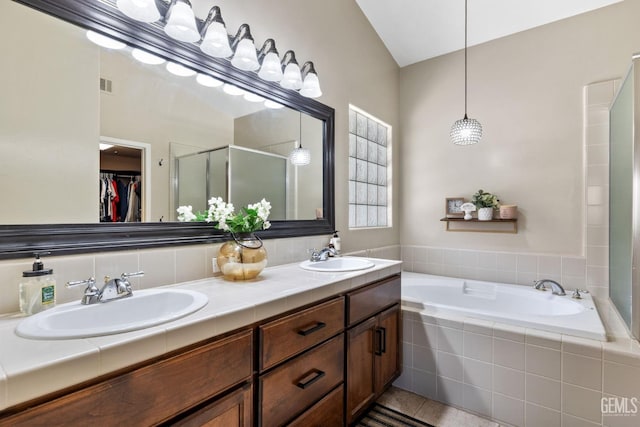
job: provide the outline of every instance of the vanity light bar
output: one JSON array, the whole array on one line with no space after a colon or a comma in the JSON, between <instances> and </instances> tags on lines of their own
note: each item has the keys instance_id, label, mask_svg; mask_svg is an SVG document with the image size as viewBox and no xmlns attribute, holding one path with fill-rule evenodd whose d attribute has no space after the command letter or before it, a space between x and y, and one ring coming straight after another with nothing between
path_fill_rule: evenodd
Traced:
<instances>
[{"instance_id":1,"label":"vanity light bar","mask_svg":"<svg viewBox=\"0 0 640 427\"><path fill-rule=\"evenodd\" d=\"M234 37L227 33L226 26L218 6L213 6L205 20L201 21L196 18L189 0L118 0L115 5L125 16L140 22L150 23L157 22L164 26L165 33L174 39L185 43L197 43L204 54L218 58L225 58L235 67L242 70L256 72L259 78L266 81L279 82L283 88L296 91L305 97L316 98L322 95L318 77L312 62L306 62L301 70L292 51L287 51L281 62L273 39L267 39L261 50L257 50L248 24L242 24ZM312 65L305 72L307 64ZM158 10L158 4L163 6Z\"/></svg>"}]
</instances>

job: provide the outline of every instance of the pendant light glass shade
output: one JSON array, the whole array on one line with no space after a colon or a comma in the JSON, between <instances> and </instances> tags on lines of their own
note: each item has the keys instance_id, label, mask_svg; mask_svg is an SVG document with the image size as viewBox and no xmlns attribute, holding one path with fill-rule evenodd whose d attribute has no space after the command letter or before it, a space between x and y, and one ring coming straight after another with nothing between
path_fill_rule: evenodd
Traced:
<instances>
[{"instance_id":1,"label":"pendant light glass shade","mask_svg":"<svg viewBox=\"0 0 640 427\"><path fill-rule=\"evenodd\" d=\"M195 42L200 40L200 35L197 29L194 13L189 2L186 0L177 0L170 8L168 14L167 22L164 28L165 33L177 40L185 42Z\"/></svg>"},{"instance_id":2,"label":"pendant light glass shade","mask_svg":"<svg viewBox=\"0 0 640 427\"><path fill-rule=\"evenodd\" d=\"M310 164L310 158L311 160L310 151L307 149L300 146L292 151L289 155L289 159L292 164L298 166L302 166Z\"/></svg>"},{"instance_id":3,"label":"pendant light glass shade","mask_svg":"<svg viewBox=\"0 0 640 427\"><path fill-rule=\"evenodd\" d=\"M154 22L159 20L161 16L156 5L155 0L117 0L116 4L118 9L127 16L135 20L148 23Z\"/></svg>"},{"instance_id":4,"label":"pendant light glass shade","mask_svg":"<svg viewBox=\"0 0 640 427\"><path fill-rule=\"evenodd\" d=\"M257 52L253 40L249 38L244 38L238 42L235 53L230 63L236 68L247 71L256 71L260 66L257 57Z\"/></svg>"},{"instance_id":5,"label":"pendant light glass shade","mask_svg":"<svg viewBox=\"0 0 640 427\"><path fill-rule=\"evenodd\" d=\"M283 75L280 60L276 52L270 52L265 55L260 70L258 74L261 79L268 81L272 81L277 82L283 79Z\"/></svg>"},{"instance_id":6,"label":"pendant light glass shade","mask_svg":"<svg viewBox=\"0 0 640 427\"><path fill-rule=\"evenodd\" d=\"M223 23L217 22L212 22L208 27L206 31L200 47L201 50L208 55L219 58L227 58L231 56L233 52L229 43L229 37L227 33L226 28Z\"/></svg>"},{"instance_id":7,"label":"pendant light glass shade","mask_svg":"<svg viewBox=\"0 0 640 427\"><path fill-rule=\"evenodd\" d=\"M126 45L125 43L115 40L103 35L90 30L86 34L87 38L94 43L102 47L115 50L123 49Z\"/></svg>"},{"instance_id":8,"label":"pendant light glass shade","mask_svg":"<svg viewBox=\"0 0 640 427\"><path fill-rule=\"evenodd\" d=\"M456 121L451 128L450 135L451 140L454 144L461 145L469 145L478 143L482 137L482 126L476 119L469 119L466 114L463 119Z\"/></svg>"}]
</instances>

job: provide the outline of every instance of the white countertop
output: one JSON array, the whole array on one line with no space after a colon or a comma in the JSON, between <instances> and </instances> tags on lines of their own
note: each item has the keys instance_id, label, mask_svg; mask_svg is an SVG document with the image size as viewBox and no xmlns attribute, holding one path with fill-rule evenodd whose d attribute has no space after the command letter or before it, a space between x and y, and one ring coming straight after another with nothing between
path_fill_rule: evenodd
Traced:
<instances>
[{"instance_id":1,"label":"white countertop","mask_svg":"<svg viewBox=\"0 0 640 427\"><path fill-rule=\"evenodd\" d=\"M231 282L219 277L180 283L171 286L198 291L208 295L209 301L205 307L194 313L174 321L141 330L99 337L63 340L34 340L22 338L15 334L14 329L23 317L17 314L0 316L0 410L163 354L214 336L242 327L278 314L357 287L401 271L401 261L367 258L375 263L375 267L365 270L339 273L331 272L314 272L301 269L297 263L266 268L256 280L244 282Z\"/></svg>"}]
</instances>

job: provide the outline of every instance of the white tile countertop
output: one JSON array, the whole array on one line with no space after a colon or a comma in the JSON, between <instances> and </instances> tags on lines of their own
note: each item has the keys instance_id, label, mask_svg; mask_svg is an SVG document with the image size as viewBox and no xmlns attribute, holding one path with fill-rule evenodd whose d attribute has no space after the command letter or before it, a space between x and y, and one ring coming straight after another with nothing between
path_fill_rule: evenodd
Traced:
<instances>
[{"instance_id":1,"label":"white tile countertop","mask_svg":"<svg viewBox=\"0 0 640 427\"><path fill-rule=\"evenodd\" d=\"M14 333L15 327L23 317L17 314L0 316L0 410L131 365L256 322L315 301L353 289L401 271L402 261L368 258L376 264L371 269L348 272L317 272L304 270L296 263L266 268L256 280L244 282L230 282L218 277L175 284L170 286L202 292L208 296L209 300L206 306L198 311L177 320L141 330L99 337L61 340L36 340L21 338Z\"/></svg>"}]
</instances>

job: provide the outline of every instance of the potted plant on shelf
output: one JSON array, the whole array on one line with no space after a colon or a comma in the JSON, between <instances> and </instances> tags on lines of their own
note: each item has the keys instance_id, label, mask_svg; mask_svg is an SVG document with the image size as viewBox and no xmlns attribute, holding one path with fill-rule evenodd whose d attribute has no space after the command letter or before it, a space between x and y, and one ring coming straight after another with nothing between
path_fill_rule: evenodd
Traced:
<instances>
[{"instance_id":1,"label":"potted plant on shelf","mask_svg":"<svg viewBox=\"0 0 640 427\"><path fill-rule=\"evenodd\" d=\"M478 209L478 220L484 221L492 219L494 210L500 206L498 198L494 195L490 193L484 192L481 188L472 196L472 202Z\"/></svg>"},{"instance_id":2,"label":"potted plant on shelf","mask_svg":"<svg viewBox=\"0 0 640 427\"><path fill-rule=\"evenodd\" d=\"M225 279L232 280L248 280L257 277L267 264L267 254L262 241L254 232L269 228L271 224L268 220L271 204L263 198L260 202L243 207L239 213L235 213L233 204L224 202L220 197L215 197L208 200L209 208L205 213L199 212L193 213L192 206L181 206L177 209L179 222L200 221L213 222L215 227L221 230L231 232L232 239L221 246L216 262Z\"/></svg>"}]
</instances>

